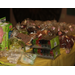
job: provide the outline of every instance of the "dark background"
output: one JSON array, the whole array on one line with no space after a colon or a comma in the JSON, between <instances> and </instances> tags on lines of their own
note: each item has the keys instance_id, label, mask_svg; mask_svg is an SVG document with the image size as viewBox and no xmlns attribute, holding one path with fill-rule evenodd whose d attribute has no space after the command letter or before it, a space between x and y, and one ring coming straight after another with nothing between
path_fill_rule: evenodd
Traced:
<instances>
[{"instance_id":1,"label":"dark background","mask_svg":"<svg viewBox=\"0 0 75 75\"><path fill-rule=\"evenodd\" d=\"M6 17L7 21L10 21L10 8L0 8L0 18L7 16Z\"/></svg>"},{"instance_id":2,"label":"dark background","mask_svg":"<svg viewBox=\"0 0 75 75\"><path fill-rule=\"evenodd\" d=\"M33 20L44 20L42 21L48 20L52 20L56 19L58 22L60 17L61 11L63 9L59 8L13 8L13 10L12 8L13 12L16 22L22 22L24 19L29 18ZM10 21L10 8L0 8L0 18L4 17L5 16L6 16L6 20L9 21Z\"/></svg>"},{"instance_id":3,"label":"dark background","mask_svg":"<svg viewBox=\"0 0 75 75\"><path fill-rule=\"evenodd\" d=\"M75 8L67 8L67 15L70 15L75 16Z\"/></svg>"},{"instance_id":4,"label":"dark background","mask_svg":"<svg viewBox=\"0 0 75 75\"><path fill-rule=\"evenodd\" d=\"M14 7L13 11L15 18L17 22L20 22L27 18L29 18L33 20L44 20L42 21L48 20L52 20L56 19L58 22L61 14L61 10L63 9L59 8L17 8L19 9L15 8Z\"/></svg>"}]
</instances>

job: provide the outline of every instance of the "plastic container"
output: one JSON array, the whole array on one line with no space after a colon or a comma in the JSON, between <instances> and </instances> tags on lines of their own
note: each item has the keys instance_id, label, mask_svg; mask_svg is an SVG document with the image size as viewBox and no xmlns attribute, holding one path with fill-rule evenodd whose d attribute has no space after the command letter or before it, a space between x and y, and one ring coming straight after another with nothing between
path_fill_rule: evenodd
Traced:
<instances>
[{"instance_id":1,"label":"plastic container","mask_svg":"<svg viewBox=\"0 0 75 75\"><path fill-rule=\"evenodd\" d=\"M36 54L26 53L24 54L23 54L20 60L21 62L25 64L29 64L33 65L35 60L37 56Z\"/></svg>"}]
</instances>

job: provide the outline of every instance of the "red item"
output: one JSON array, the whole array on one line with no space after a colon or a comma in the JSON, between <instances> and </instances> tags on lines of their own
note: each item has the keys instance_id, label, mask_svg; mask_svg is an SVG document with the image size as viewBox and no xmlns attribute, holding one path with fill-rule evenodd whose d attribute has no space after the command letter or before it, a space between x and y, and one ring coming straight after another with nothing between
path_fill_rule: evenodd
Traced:
<instances>
[{"instance_id":1,"label":"red item","mask_svg":"<svg viewBox=\"0 0 75 75\"><path fill-rule=\"evenodd\" d=\"M63 34L62 33L60 30L58 33L59 36Z\"/></svg>"},{"instance_id":2,"label":"red item","mask_svg":"<svg viewBox=\"0 0 75 75\"><path fill-rule=\"evenodd\" d=\"M36 44L41 47L40 43L39 45L39 40L36 40Z\"/></svg>"},{"instance_id":3,"label":"red item","mask_svg":"<svg viewBox=\"0 0 75 75\"><path fill-rule=\"evenodd\" d=\"M0 43L2 43L3 39L4 32L3 31L2 27L0 27Z\"/></svg>"},{"instance_id":4,"label":"red item","mask_svg":"<svg viewBox=\"0 0 75 75\"><path fill-rule=\"evenodd\" d=\"M48 41L48 44L51 45L50 41Z\"/></svg>"},{"instance_id":5,"label":"red item","mask_svg":"<svg viewBox=\"0 0 75 75\"><path fill-rule=\"evenodd\" d=\"M36 40L36 44L38 44L38 40Z\"/></svg>"},{"instance_id":6,"label":"red item","mask_svg":"<svg viewBox=\"0 0 75 75\"><path fill-rule=\"evenodd\" d=\"M75 39L71 36L63 36L59 38L60 43L60 47L63 48L69 48L69 49L73 47L74 43L73 40Z\"/></svg>"},{"instance_id":7,"label":"red item","mask_svg":"<svg viewBox=\"0 0 75 75\"><path fill-rule=\"evenodd\" d=\"M39 55L41 52L41 50L39 48L38 51Z\"/></svg>"},{"instance_id":8,"label":"red item","mask_svg":"<svg viewBox=\"0 0 75 75\"><path fill-rule=\"evenodd\" d=\"M41 45L39 43L38 45L41 47Z\"/></svg>"},{"instance_id":9,"label":"red item","mask_svg":"<svg viewBox=\"0 0 75 75\"><path fill-rule=\"evenodd\" d=\"M53 55L53 51L54 50L50 51L50 55L54 56Z\"/></svg>"},{"instance_id":10,"label":"red item","mask_svg":"<svg viewBox=\"0 0 75 75\"><path fill-rule=\"evenodd\" d=\"M42 36L41 36L37 39L40 40L41 40Z\"/></svg>"}]
</instances>

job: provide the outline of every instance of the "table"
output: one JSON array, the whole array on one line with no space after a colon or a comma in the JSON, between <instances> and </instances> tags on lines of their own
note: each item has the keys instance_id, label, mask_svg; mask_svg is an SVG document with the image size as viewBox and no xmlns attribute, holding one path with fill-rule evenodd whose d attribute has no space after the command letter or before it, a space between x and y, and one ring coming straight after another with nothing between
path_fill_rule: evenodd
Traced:
<instances>
[{"instance_id":1,"label":"table","mask_svg":"<svg viewBox=\"0 0 75 75\"><path fill-rule=\"evenodd\" d=\"M46 59L37 57L34 63L34 65L24 64L19 61L18 62L17 64L23 66L74 66L75 62L75 42L74 45L70 53L68 54L66 54L65 49L61 48L60 49L60 53L61 53L57 58L53 60L54 59ZM6 57L2 57L1 59L0 57L0 61L2 61L8 63L8 61Z\"/></svg>"}]
</instances>

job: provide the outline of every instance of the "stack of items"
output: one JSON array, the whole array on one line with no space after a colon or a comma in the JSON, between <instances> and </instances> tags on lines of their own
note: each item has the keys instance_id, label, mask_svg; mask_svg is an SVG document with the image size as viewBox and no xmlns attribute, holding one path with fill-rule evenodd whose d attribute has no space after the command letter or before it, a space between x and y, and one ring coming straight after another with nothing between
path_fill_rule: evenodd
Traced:
<instances>
[{"instance_id":1,"label":"stack of items","mask_svg":"<svg viewBox=\"0 0 75 75\"><path fill-rule=\"evenodd\" d=\"M43 36L41 37L46 39L45 40L54 38L55 36L59 36L60 43L60 47L63 48L65 48L67 54L68 53L69 53L74 44L75 36L74 38L75 32L74 34L75 30L75 25L71 23L59 22L55 21L57 20L48 21L50 20L46 21L42 21L36 20L35 21L28 19L25 20L21 22L21 27L25 28L28 33L28 35L32 37L34 39L40 37L38 36Z\"/></svg>"},{"instance_id":2,"label":"stack of items","mask_svg":"<svg viewBox=\"0 0 75 75\"><path fill-rule=\"evenodd\" d=\"M34 60L36 59L36 54L26 53L25 52L26 48L27 50L30 48L25 46L28 45L26 46L31 46L30 42L31 38L28 34L27 36L27 32L23 30L18 31L20 30L18 29L16 29L12 28L12 24L8 22L6 22L6 17L4 17L0 19L0 51L1 49L0 53L0 57L7 57L7 59L10 63L17 64L18 60L19 60L23 63L30 64L34 64ZM4 66L4 63L3 64Z\"/></svg>"},{"instance_id":3,"label":"stack of items","mask_svg":"<svg viewBox=\"0 0 75 75\"><path fill-rule=\"evenodd\" d=\"M7 59L10 63L17 64L18 61L20 61L25 64L32 64L30 65L34 64L34 62L37 56L36 54L23 52L23 50L8 50L10 51L6 51L4 54L5 57L7 57Z\"/></svg>"},{"instance_id":4,"label":"stack of items","mask_svg":"<svg viewBox=\"0 0 75 75\"><path fill-rule=\"evenodd\" d=\"M48 32L47 28L46 30L41 30L44 28L39 29L41 28L37 28L36 30L36 27L34 23L34 21L31 25L31 22L25 20L24 24L25 23L28 23L24 25L22 22L20 26L20 23L17 24L15 29L13 30L17 31L14 33L16 33L15 37L19 38L18 39L23 41L25 45L25 47L30 47L30 45L32 49L33 47L33 53L39 54L37 55L41 57L52 58L53 59L57 57L60 53L59 38L59 37L53 34L52 37L50 34L49 36L47 32ZM38 48L34 45L36 45L39 44L38 46ZM40 44L42 46L39 47ZM41 41L40 42L40 43L37 42ZM51 33L50 31L49 33ZM43 44L42 42L43 40ZM32 25L33 24L33 27ZM38 43L35 43L36 42Z\"/></svg>"},{"instance_id":5,"label":"stack of items","mask_svg":"<svg viewBox=\"0 0 75 75\"><path fill-rule=\"evenodd\" d=\"M0 50L8 50L9 48L9 43L10 45L9 40L12 30L12 24L8 22L6 22L6 17L4 17L0 19Z\"/></svg>"},{"instance_id":6,"label":"stack of items","mask_svg":"<svg viewBox=\"0 0 75 75\"><path fill-rule=\"evenodd\" d=\"M11 41L10 48L11 49L17 49L17 47L20 47L18 49L21 48L19 49L23 48L24 50L25 51L29 49L31 48L29 47L33 44L31 44L32 37L28 35L28 33L24 27L23 29L20 25L20 24L19 22L16 26L16 28L14 28L11 36L13 37L11 38L10 39L10 43ZM12 42L13 40L13 44ZM17 46L17 45L18 45L19 46Z\"/></svg>"},{"instance_id":7,"label":"stack of items","mask_svg":"<svg viewBox=\"0 0 75 75\"><path fill-rule=\"evenodd\" d=\"M6 18L4 17L5 18L1 18L0 21L0 50L8 50L8 48L10 52L10 50L15 51L15 50L19 51L21 50L23 51L19 53L23 55L21 57L20 55L21 59L21 62L24 63L28 63L33 64L37 54L38 56L46 58L51 58L53 59L57 57L60 53L60 47L63 48L65 48L67 54L68 53L69 53L74 44L74 41L75 39L73 35L75 35L75 25L73 24L62 22L57 22L56 20L48 21L41 21L37 20L33 21L34 20L27 19L21 22L21 25L20 23L16 23L18 24L13 28L12 28L12 24L8 22L6 22ZM7 56L8 61L15 63L17 63L17 62L19 58L19 56L16 54L15 56L14 54L12 55ZM32 49L33 53L25 53L27 49L28 50L31 49ZM2 57L3 52L0 53L1 55ZM12 30L13 29L13 32Z\"/></svg>"},{"instance_id":8,"label":"stack of items","mask_svg":"<svg viewBox=\"0 0 75 75\"><path fill-rule=\"evenodd\" d=\"M32 40L33 47L32 45L33 49L33 53L37 54L39 57L50 58L54 59L55 58L60 54L60 48L59 41L59 37L57 35L56 37L50 40L46 40L39 38Z\"/></svg>"}]
</instances>

